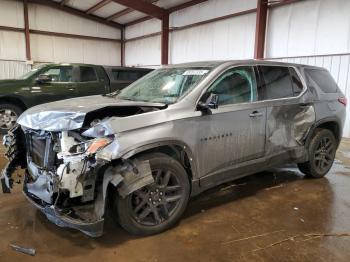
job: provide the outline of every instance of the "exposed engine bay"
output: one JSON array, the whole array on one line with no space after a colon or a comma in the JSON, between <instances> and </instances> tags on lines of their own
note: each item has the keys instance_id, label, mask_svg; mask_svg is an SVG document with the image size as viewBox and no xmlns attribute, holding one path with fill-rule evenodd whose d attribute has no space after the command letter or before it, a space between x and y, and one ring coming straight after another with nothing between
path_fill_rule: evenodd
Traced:
<instances>
[{"instance_id":1,"label":"exposed engine bay","mask_svg":"<svg viewBox=\"0 0 350 262\"><path fill-rule=\"evenodd\" d=\"M16 125L4 138L4 143L8 150L6 155L10 161L3 171L1 177L1 182L4 193L10 193L13 183L12 175L17 167L25 168L25 174L23 190L26 196L31 202L45 213L49 220L62 227L69 227L78 229L91 236L96 237L102 235L108 185L112 184L118 191L120 197L124 197L130 193L144 186L154 182L148 161L139 161L135 159L118 159L113 161L103 158L103 150L109 145L109 150L118 150L118 143L115 135L93 138L84 136L76 131L68 131L54 132L29 129Z\"/></svg>"}]
</instances>

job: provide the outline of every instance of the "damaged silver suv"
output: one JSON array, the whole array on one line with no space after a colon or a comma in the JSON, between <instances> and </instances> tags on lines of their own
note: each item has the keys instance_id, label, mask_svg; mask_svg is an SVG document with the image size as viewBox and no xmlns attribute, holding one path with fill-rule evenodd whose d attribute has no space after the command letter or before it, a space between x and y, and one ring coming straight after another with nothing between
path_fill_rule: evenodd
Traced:
<instances>
[{"instance_id":1,"label":"damaged silver suv","mask_svg":"<svg viewBox=\"0 0 350 262\"><path fill-rule=\"evenodd\" d=\"M248 60L238 61L191 63L165 67L154 71L118 93L73 99L40 105L28 110L20 116L15 127L4 138L9 162L2 172L2 187L4 192L10 192L14 179L12 175L17 167L25 168L24 192L29 201L43 212L49 220L60 226L74 228L94 237L102 235L105 211L110 211L124 229L134 234L147 235L161 232L169 228L179 220L185 209L190 197L219 184L258 172L277 165L288 163L297 163L301 171L308 177L319 178L324 176L331 167L341 138L345 114L346 99L327 70L312 66Z\"/></svg>"}]
</instances>

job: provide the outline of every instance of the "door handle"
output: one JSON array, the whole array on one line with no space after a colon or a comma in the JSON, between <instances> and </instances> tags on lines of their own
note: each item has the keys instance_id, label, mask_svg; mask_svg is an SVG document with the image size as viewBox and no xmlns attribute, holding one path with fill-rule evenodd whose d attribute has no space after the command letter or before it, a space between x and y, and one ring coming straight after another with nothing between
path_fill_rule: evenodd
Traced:
<instances>
[{"instance_id":1,"label":"door handle","mask_svg":"<svg viewBox=\"0 0 350 262\"><path fill-rule=\"evenodd\" d=\"M69 91L75 91L76 89L77 88L73 85L68 85L67 88Z\"/></svg>"},{"instance_id":2,"label":"door handle","mask_svg":"<svg viewBox=\"0 0 350 262\"><path fill-rule=\"evenodd\" d=\"M253 111L249 116L253 118L253 117L256 118L254 117L259 117L263 116L263 113L257 111Z\"/></svg>"}]
</instances>

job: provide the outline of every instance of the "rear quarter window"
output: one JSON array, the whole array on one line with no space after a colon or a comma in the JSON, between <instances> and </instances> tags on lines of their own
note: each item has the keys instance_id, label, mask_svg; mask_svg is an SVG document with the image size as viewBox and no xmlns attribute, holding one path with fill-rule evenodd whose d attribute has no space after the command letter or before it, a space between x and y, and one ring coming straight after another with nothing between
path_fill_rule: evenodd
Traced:
<instances>
[{"instance_id":1,"label":"rear quarter window","mask_svg":"<svg viewBox=\"0 0 350 262\"><path fill-rule=\"evenodd\" d=\"M307 80L309 86L313 86L317 85L322 92L327 93L336 93L338 89L338 88L337 84L331 75L330 72L324 69L305 69L305 73Z\"/></svg>"}]
</instances>

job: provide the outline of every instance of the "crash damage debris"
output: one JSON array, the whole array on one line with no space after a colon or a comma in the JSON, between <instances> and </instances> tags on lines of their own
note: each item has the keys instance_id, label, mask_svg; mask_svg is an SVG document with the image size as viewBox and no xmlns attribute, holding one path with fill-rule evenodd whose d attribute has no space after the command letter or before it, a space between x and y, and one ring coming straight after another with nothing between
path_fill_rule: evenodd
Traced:
<instances>
[{"instance_id":1,"label":"crash damage debris","mask_svg":"<svg viewBox=\"0 0 350 262\"><path fill-rule=\"evenodd\" d=\"M154 182L149 162L136 159L121 159L117 161L113 161L101 156L111 155L109 151L117 149L118 143L115 137L89 140L83 138L75 132L63 132L59 134L22 129L17 125L5 136L4 143L7 149L6 155L9 161L2 173L1 182L4 193L10 193L14 182L12 175L18 167L25 168L24 191L27 198L45 214L47 218L58 226L75 228L93 237L97 237L103 235L103 227L108 185L112 184L123 198L135 191ZM40 152L44 160L40 168L34 160L38 158L31 158L32 143L31 136L39 139L41 148L34 148L35 153ZM96 146L92 153L91 148L82 148L84 143ZM105 147L99 151L101 142L104 145L113 145L109 148ZM57 155L57 160L51 157L55 151ZM29 159L27 166L22 159ZM28 139L25 143L24 136Z\"/></svg>"},{"instance_id":2,"label":"crash damage debris","mask_svg":"<svg viewBox=\"0 0 350 262\"><path fill-rule=\"evenodd\" d=\"M33 248L28 248L19 246L14 244L10 244L10 247L14 250L16 251L27 255L34 256L36 255L36 250Z\"/></svg>"}]
</instances>

